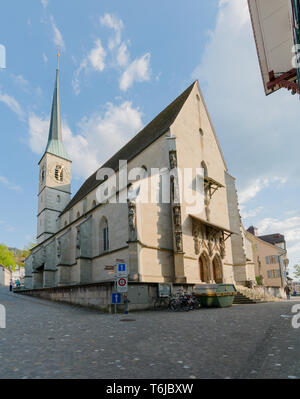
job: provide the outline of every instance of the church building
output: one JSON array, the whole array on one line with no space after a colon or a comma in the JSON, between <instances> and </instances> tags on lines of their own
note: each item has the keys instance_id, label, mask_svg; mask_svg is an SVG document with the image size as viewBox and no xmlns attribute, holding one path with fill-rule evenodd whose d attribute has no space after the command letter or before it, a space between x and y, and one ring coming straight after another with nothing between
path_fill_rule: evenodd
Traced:
<instances>
[{"instance_id":1,"label":"church building","mask_svg":"<svg viewBox=\"0 0 300 399\"><path fill-rule=\"evenodd\" d=\"M26 261L25 288L32 289L89 284L112 281L112 267L119 260L126 262L129 269L129 283L159 284L166 283L188 286L205 283L225 283L244 284L249 274L249 263L246 258L234 178L230 175L204 101L198 82L194 82L131 140L85 181L75 195L71 199L71 162L63 143L60 112L59 72L57 68L50 124L48 143L39 165L37 232L37 245ZM189 198L184 195L184 183L178 171L192 170L195 177L189 190L197 194L197 186L194 190L195 180L202 182L203 206L198 209L190 204ZM106 200L99 203L99 192L111 178L116 183L111 194L117 201ZM149 188L150 201L139 201L139 193L141 186ZM101 170L111 170L116 176L99 176ZM163 182L171 188L163 201ZM138 178L133 179L134 169L140 170ZM126 200L121 201L124 192L128 193ZM128 183L120 184L126 176ZM194 172L201 170L199 176Z\"/></svg>"}]
</instances>

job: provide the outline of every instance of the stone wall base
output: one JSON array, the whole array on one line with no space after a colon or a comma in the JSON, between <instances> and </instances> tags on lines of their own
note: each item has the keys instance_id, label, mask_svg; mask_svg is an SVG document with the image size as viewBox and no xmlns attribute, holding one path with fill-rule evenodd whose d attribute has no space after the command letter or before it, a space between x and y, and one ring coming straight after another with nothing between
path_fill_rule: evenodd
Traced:
<instances>
[{"instance_id":1,"label":"stone wall base","mask_svg":"<svg viewBox=\"0 0 300 399\"><path fill-rule=\"evenodd\" d=\"M53 301L62 302L70 304L93 308L106 312L111 313L115 312L115 307L111 304L112 300L112 294L114 291L114 282L100 282L98 283L62 286L48 288L26 289L22 289L14 292L21 294L27 295ZM129 282L128 291L129 307L129 311L152 309L153 311L155 301L158 297L158 284L154 283L149 283ZM173 284L172 289L173 293L175 293L180 289L191 292L193 288L194 284ZM123 298L122 303L117 306L118 312L123 312L124 310Z\"/></svg>"}]
</instances>

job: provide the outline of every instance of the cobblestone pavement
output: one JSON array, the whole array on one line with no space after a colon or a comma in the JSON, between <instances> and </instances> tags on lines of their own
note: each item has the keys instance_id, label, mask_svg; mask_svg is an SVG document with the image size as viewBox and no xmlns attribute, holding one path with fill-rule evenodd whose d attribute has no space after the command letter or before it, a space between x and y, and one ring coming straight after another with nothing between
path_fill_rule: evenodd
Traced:
<instances>
[{"instance_id":1,"label":"cobblestone pavement","mask_svg":"<svg viewBox=\"0 0 300 399\"><path fill-rule=\"evenodd\" d=\"M10 293L7 288L0 288L0 304L5 305L7 314L7 329L0 329L0 379L13 378L23 379L34 378L148 378L152 379L173 378L300 378L300 329L291 328L291 308L297 301L270 303L251 305L236 305L230 308L218 309L202 309L197 311L174 313L166 311L152 311L133 313L128 316L135 321L121 321L127 316L119 315L108 315L97 311Z\"/></svg>"}]
</instances>

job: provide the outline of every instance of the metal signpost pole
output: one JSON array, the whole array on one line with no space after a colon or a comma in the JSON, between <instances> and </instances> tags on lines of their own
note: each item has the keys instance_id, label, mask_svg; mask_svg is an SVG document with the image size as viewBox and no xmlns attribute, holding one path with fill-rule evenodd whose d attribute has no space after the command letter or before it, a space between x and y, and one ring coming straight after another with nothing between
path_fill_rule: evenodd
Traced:
<instances>
[{"instance_id":1,"label":"metal signpost pole","mask_svg":"<svg viewBox=\"0 0 300 399\"><path fill-rule=\"evenodd\" d=\"M117 266L115 265L114 269L115 273L114 278L114 291L117 292L117 276L116 278L117 274L116 272ZM115 316L117 313L117 305L115 301L115 307L114 305L115 309Z\"/></svg>"},{"instance_id":2,"label":"metal signpost pole","mask_svg":"<svg viewBox=\"0 0 300 399\"><path fill-rule=\"evenodd\" d=\"M128 291L128 269L127 264L123 261L125 260L119 260L118 258L116 268L116 276L117 292L122 294L123 301L124 305L124 313L128 315L128 302L129 304L128 297L127 293Z\"/></svg>"}]
</instances>

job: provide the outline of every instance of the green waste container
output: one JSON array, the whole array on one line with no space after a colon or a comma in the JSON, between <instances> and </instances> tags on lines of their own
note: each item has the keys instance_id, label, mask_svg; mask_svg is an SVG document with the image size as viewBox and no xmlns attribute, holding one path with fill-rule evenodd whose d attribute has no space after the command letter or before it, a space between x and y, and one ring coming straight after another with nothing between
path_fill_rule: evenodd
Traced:
<instances>
[{"instance_id":1,"label":"green waste container","mask_svg":"<svg viewBox=\"0 0 300 399\"><path fill-rule=\"evenodd\" d=\"M236 296L236 287L232 284L205 284L203 285L199 285L195 287L194 291L194 295L200 298L201 306L206 307L228 307L232 306L234 299L235 294Z\"/></svg>"}]
</instances>

